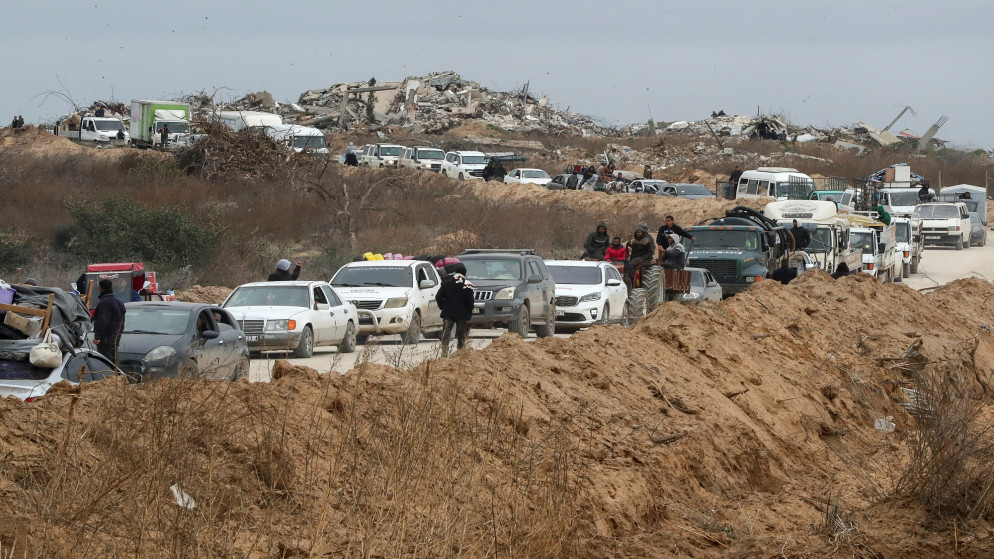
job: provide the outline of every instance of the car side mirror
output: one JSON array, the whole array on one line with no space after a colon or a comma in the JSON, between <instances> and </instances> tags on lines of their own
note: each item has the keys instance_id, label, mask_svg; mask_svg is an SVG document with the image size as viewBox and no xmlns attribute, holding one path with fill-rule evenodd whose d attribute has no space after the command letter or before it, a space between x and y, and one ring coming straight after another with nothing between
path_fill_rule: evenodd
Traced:
<instances>
[{"instance_id":1,"label":"car side mirror","mask_svg":"<svg viewBox=\"0 0 994 559\"><path fill-rule=\"evenodd\" d=\"M210 340L218 338L220 334L218 331L212 330L207 330L200 333L200 336L205 339Z\"/></svg>"},{"instance_id":2,"label":"car side mirror","mask_svg":"<svg viewBox=\"0 0 994 559\"><path fill-rule=\"evenodd\" d=\"M607 282L607 286L613 286L611 287L618 286L619 286L623 283L619 280L615 279L609 279Z\"/></svg>"},{"instance_id":3,"label":"car side mirror","mask_svg":"<svg viewBox=\"0 0 994 559\"><path fill-rule=\"evenodd\" d=\"M541 283L542 281L542 277L538 275L532 275L528 277L528 283L531 284Z\"/></svg>"},{"instance_id":4,"label":"car side mirror","mask_svg":"<svg viewBox=\"0 0 994 559\"><path fill-rule=\"evenodd\" d=\"M435 282L431 280L422 280L419 284L420 289L429 289L435 287Z\"/></svg>"}]
</instances>

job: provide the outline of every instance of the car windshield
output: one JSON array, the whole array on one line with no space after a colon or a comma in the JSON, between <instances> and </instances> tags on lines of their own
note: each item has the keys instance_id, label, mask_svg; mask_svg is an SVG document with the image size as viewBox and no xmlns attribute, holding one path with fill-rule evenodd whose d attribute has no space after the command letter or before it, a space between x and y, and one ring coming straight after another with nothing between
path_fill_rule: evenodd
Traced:
<instances>
[{"instance_id":1,"label":"car windshield","mask_svg":"<svg viewBox=\"0 0 994 559\"><path fill-rule=\"evenodd\" d=\"M186 332L189 324L191 311L186 309L156 307L158 308L140 308L129 307L125 315L124 333L156 334L169 335L180 335Z\"/></svg>"},{"instance_id":2,"label":"car windshield","mask_svg":"<svg viewBox=\"0 0 994 559\"><path fill-rule=\"evenodd\" d=\"M558 285L563 284L586 285L596 285L601 283L601 271L599 267L589 266L557 265L546 265L554 281Z\"/></svg>"},{"instance_id":3,"label":"car windshield","mask_svg":"<svg viewBox=\"0 0 994 559\"><path fill-rule=\"evenodd\" d=\"M327 146L324 136L295 136L293 142L293 147L301 149L315 149L326 148Z\"/></svg>"},{"instance_id":4,"label":"car windshield","mask_svg":"<svg viewBox=\"0 0 994 559\"><path fill-rule=\"evenodd\" d=\"M440 160L444 158L444 154L441 150L425 149L421 149L423 150L418 150L417 155L419 159L425 159Z\"/></svg>"},{"instance_id":5,"label":"car windshield","mask_svg":"<svg viewBox=\"0 0 994 559\"><path fill-rule=\"evenodd\" d=\"M920 200L917 191L904 191L900 192L889 192L890 206L914 206L918 204Z\"/></svg>"},{"instance_id":6,"label":"car windshield","mask_svg":"<svg viewBox=\"0 0 994 559\"><path fill-rule=\"evenodd\" d=\"M850 245L861 250L863 254L874 254L874 240L872 232L856 232L851 234L850 239Z\"/></svg>"},{"instance_id":7,"label":"car windshield","mask_svg":"<svg viewBox=\"0 0 994 559\"><path fill-rule=\"evenodd\" d=\"M106 131L115 131L124 129L123 125L121 121L113 120L109 120L105 121L101 120L95 120L94 123L97 130Z\"/></svg>"},{"instance_id":8,"label":"car windshield","mask_svg":"<svg viewBox=\"0 0 994 559\"><path fill-rule=\"evenodd\" d=\"M272 306L303 307L310 307L309 301L308 290L307 286L282 286L274 283L270 285L241 287L236 289L225 303L223 307Z\"/></svg>"},{"instance_id":9,"label":"car windshield","mask_svg":"<svg viewBox=\"0 0 994 559\"><path fill-rule=\"evenodd\" d=\"M808 247L808 252L816 251L821 252L827 251L832 245L832 237L831 230L825 227L816 229L812 232L809 230L811 234L811 242Z\"/></svg>"},{"instance_id":10,"label":"car windshield","mask_svg":"<svg viewBox=\"0 0 994 559\"><path fill-rule=\"evenodd\" d=\"M921 205L916 207L913 213L914 217L929 219L929 218L938 219L955 219L959 217L959 208L954 205L949 205L935 204L933 205Z\"/></svg>"},{"instance_id":11,"label":"car windshield","mask_svg":"<svg viewBox=\"0 0 994 559\"><path fill-rule=\"evenodd\" d=\"M541 178L539 179L549 178L549 175L545 171L539 170L524 170L521 174L523 178Z\"/></svg>"},{"instance_id":12,"label":"car windshield","mask_svg":"<svg viewBox=\"0 0 994 559\"><path fill-rule=\"evenodd\" d=\"M467 155L462 157L462 164L487 164L484 156Z\"/></svg>"},{"instance_id":13,"label":"car windshield","mask_svg":"<svg viewBox=\"0 0 994 559\"><path fill-rule=\"evenodd\" d=\"M413 268L408 266L394 266L390 267L386 266L369 267L357 266L347 266L340 269L330 282L332 286L347 287L374 286L387 287L413 287Z\"/></svg>"},{"instance_id":14,"label":"car windshield","mask_svg":"<svg viewBox=\"0 0 994 559\"><path fill-rule=\"evenodd\" d=\"M161 133L163 126L168 126L169 130L169 133L190 133L190 127L188 123L184 122L170 122L168 123L157 123L156 133Z\"/></svg>"},{"instance_id":15,"label":"car windshield","mask_svg":"<svg viewBox=\"0 0 994 559\"><path fill-rule=\"evenodd\" d=\"M910 242L910 223L906 222L900 222L895 224L896 226L895 230L896 232L896 241L899 243L906 243Z\"/></svg>"},{"instance_id":16,"label":"car windshield","mask_svg":"<svg viewBox=\"0 0 994 559\"><path fill-rule=\"evenodd\" d=\"M691 272L690 285L694 287L705 288L706 284L704 272L700 270L692 270Z\"/></svg>"},{"instance_id":17,"label":"car windshield","mask_svg":"<svg viewBox=\"0 0 994 559\"><path fill-rule=\"evenodd\" d=\"M756 231L726 230L695 230L690 233L697 238L691 244L693 250L708 249L736 249L759 250L761 246L759 235ZM689 240L683 241L690 244Z\"/></svg>"},{"instance_id":18,"label":"car windshield","mask_svg":"<svg viewBox=\"0 0 994 559\"><path fill-rule=\"evenodd\" d=\"M467 269L467 277L471 280L521 280L521 264L518 260L498 259L464 259L463 262Z\"/></svg>"},{"instance_id":19,"label":"car windshield","mask_svg":"<svg viewBox=\"0 0 994 559\"><path fill-rule=\"evenodd\" d=\"M380 156L399 156L403 149L401 146L386 146L380 148Z\"/></svg>"},{"instance_id":20,"label":"car windshield","mask_svg":"<svg viewBox=\"0 0 994 559\"><path fill-rule=\"evenodd\" d=\"M706 186L695 184L687 184L685 185L680 185L676 187L679 194L682 195L710 195L711 193Z\"/></svg>"}]
</instances>

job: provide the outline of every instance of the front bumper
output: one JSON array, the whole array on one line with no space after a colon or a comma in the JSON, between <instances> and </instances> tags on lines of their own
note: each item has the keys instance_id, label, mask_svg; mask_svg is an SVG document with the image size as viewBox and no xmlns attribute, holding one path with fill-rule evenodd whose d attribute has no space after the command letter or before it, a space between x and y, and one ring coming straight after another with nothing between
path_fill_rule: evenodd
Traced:
<instances>
[{"instance_id":1,"label":"front bumper","mask_svg":"<svg viewBox=\"0 0 994 559\"><path fill-rule=\"evenodd\" d=\"M118 367L134 380L131 382L147 382L153 380L168 378L178 378L181 359L173 358L162 362L148 363L143 360L144 355L134 354L118 353Z\"/></svg>"},{"instance_id":2,"label":"front bumper","mask_svg":"<svg viewBox=\"0 0 994 559\"><path fill-rule=\"evenodd\" d=\"M600 300L580 303L574 306L564 307L556 306L556 326L579 327L588 327L602 319L601 308L603 305Z\"/></svg>"},{"instance_id":3,"label":"front bumper","mask_svg":"<svg viewBox=\"0 0 994 559\"><path fill-rule=\"evenodd\" d=\"M506 324L517 317L523 304L523 299L492 299L485 301L477 301L474 305L473 315L468 322L473 325L488 325L493 326Z\"/></svg>"},{"instance_id":4,"label":"front bumper","mask_svg":"<svg viewBox=\"0 0 994 559\"><path fill-rule=\"evenodd\" d=\"M960 241L962 237L960 233L951 234L947 232L924 232L924 241L926 245L945 245L954 246Z\"/></svg>"},{"instance_id":5,"label":"front bumper","mask_svg":"<svg viewBox=\"0 0 994 559\"><path fill-rule=\"evenodd\" d=\"M246 335L248 349L253 352L279 350L293 350L299 345L302 334L302 331L277 331L275 332L265 332L258 334Z\"/></svg>"},{"instance_id":6,"label":"front bumper","mask_svg":"<svg viewBox=\"0 0 994 559\"><path fill-rule=\"evenodd\" d=\"M412 307L401 307L399 308L384 308L373 311L362 309L357 309L359 321L359 329L358 334L363 335L403 333L410 328L410 320L414 313Z\"/></svg>"}]
</instances>

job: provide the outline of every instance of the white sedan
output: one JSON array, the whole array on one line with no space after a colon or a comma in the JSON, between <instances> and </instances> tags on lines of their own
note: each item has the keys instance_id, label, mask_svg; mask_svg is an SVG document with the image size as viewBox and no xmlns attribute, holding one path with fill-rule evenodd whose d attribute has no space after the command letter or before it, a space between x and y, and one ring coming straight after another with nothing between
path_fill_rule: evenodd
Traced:
<instances>
[{"instance_id":1,"label":"white sedan","mask_svg":"<svg viewBox=\"0 0 994 559\"><path fill-rule=\"evenodd\" d=\"M698 302L706 300L715 301L721 301L722 297L722 290L719 284L707 269L701 268L687 267L683 269L691 273L690 286L690 292L677 295L677 300L684 302Z\"/></svg>"},{"instance_id":2,"label":"white sedan","mask_svg":"<svg viewBox=\"0 0 994 559\"><path fill-rule=\"evenodd\" d=\"M552 179L544 170L527 168L517 168L509 172L504 178L505 184L534 184L542 186L546 186Z\"/></svg>"},{"instance_id":3,"label":"white sedan","mask_svg":"<svg viewBox=\"0 0 994 559\"><path fill-rule=\"evenodd\" d=\"M609 262L561 260L550 260L545 263L555 282L556 320L557 329L576 329L589 326L595 323L623 322L628 313L625 307L628 296L628 290L616 268Z\"/></svg>"},{"instance_id":4,"label":"white sedan","mask_svg":"<svg viewBox=\"0 0 994 559\"><path fill-rule=\"evenodd\" d=\"M315 346L337 346L340 352L349 353L354 351L357 343L358 315L355 305L344 301L327 282L316 281L251 282L237 287L222 304L235 318L246 337L249 351L255 353L265 351L292 351L295 358L312 357Z\"/></svg>"}]
</instances>

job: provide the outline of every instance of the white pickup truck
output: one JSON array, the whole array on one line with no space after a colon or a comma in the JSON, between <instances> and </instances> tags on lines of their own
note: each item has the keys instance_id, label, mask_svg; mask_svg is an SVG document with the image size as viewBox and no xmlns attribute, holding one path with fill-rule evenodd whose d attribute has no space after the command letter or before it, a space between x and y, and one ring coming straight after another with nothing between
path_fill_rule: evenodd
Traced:
<instances>
[{"instance_id":1,"label":"white pickup truck","mask_svg":"<svg viewBox=\"0 0 994 559\"><path fill-rule=\"evenodd\" d=\"M901 262L896 249L896 229L893 224L887 225L871 217L854 214L850 214L849 218L852 225L850 232L850 244L862 252L862 273L867 273L884 283L896 281L901 281Z\"/></svg>"},{"instance_id":2,"label":"white pickup truck","mask_svg":"<svg viewBox=\"0 0 994 559\"><path fill-rule=\"evenodd\" d=\"M398 167L400 156L405 148L404 146L391 144L369 144L364 147L364 150L359 161L359 165L367 167Z\"/></svg>"},{"instance_id":3,"label":"white pickup truck","mask_svg":"<svg viewBox=\"0 0 994 559\"><path fill-rule=\"evenodd\" d=\"M424 330L441 330L442 322L439 308L435 300L441 281L434 266L427 261L403 260L375 260L349 263L339 269L329 282L344 299L351 302L360 310L372 311L359 314L359 342L363 343L370 334L400 334L404 344L413 344L419 341Z\"/></svg>"},{"instance_id":4,"label":"white pickup truck","mask_svg":"<svg viewBox=\"0 0 994 559\"><path fill-rule=\"evenodd\" d=\"M486 154L476 151L453 151L445 154L445 158L442 163L441 170L442 175L460 180L483 179L483 173L487 163Z\"/></svg>"}]
</instances>

